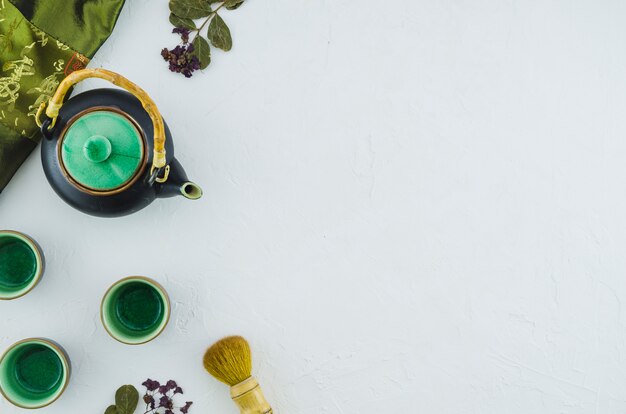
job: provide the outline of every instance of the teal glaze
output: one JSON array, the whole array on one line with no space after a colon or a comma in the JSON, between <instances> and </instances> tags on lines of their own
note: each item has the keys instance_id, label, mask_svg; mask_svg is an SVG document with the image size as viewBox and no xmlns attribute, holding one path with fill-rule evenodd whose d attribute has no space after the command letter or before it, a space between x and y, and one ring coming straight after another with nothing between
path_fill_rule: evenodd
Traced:
<instances>
[{"instance_id":1,"label":"teal glaze","mask_svg":"<svg viewBox=\"0 0 626 414\"><path fill-rule=\"evenodd\" d=\"M43 272L43 254L35 242L27 236L18 232L8 231L0 231L0 300L6 300L18 298L29 292L39 281Z\"/></svg>"},{"instance_id":2,"label":"teal glaze","mask_svg":"<svg viewBox=\"0 0 626 414\"><path fill-rule=\"evenodd\" d=\"M37 267L35 254L29 246L24 242L20 240L6 240L0 244L0 285L6 288L14 288L19 287L31 281L35 275Z\"/></svg>"},{"instance_id":3,"label":"teal glaze","mask_svg":"<svg viewBox=\"0 0 626 414\"><path fill-rule=\"evenodd\" d=\"M158 336L163 330L169 321L170 311L169 299L163 287L151 279L140 277L131 277L122 280L113 285L106 293L101 306L101 317L105 328L112 337L121 342L134 345L147 342Z\"/></svg>"},{"instance_id":4,"label":"teal glaze","mask_svg":"<svg viewBox=\"0 0 626 414\"><path fill-rule=\"evenodd\" d=\"M70 367L69 360L62 348L48 340L35 338L22 341L15 344L9 348L0 361L0 390L7 400L17 406L24 408L40 408L50 404L60 397L69 381Z\"/></svg>"},{"instance_id":5,"label":"teal glaze","mask_svg":"<svg viewBox=\"0 0 626 414\"><path fill-rule=\"evenodd\" d=\"M99 163L107 160L111 156L112 152L112 146L111 141L107 138L101 135L94 135L88 138L83 147L83 151L85 158L86 158L93 163Z\"/></svg>"},{"instance_id":6,"label":"teal glaze","mask_svg":"<svg viewBox=\"0 0 626 414\"><path fill-rule=\"evenodd\" d=\"M63 370L62 363L59 357L52 349L38 345L32 345L27 349L16 359L15 363L16 367L15 372L15 377L20 387L29 393L36 394L46 394L56 389L62 378Z\"/></svg>"},{"instance_id":7,"label":"teal glaze","mask_svg":"<svg viewBox=\"0 0 626 414\"><path fill-rule=\"evenodd\" d=\"M164 314L164 304L162 299L154 288L142 282L133 282L124 285L119 289L116 300L111 303L116 316L116 320L120 323L122 328L134 332L141 333L153 330L160 322L163 318Z\"/></svg>"},{"instance_id":8,"label":"teal glaze","mask_svg":"<svg viewBox=\"0 0 626 414\"><path fill-rule=\"evenodd\" d=\"M129 118L118 113L105 110L98 110L86 114L71 123L63 138L61 154L63 163L67 172L75 181L84 186L99 191L107 191L116 189L128 183L136 174L140 168L144 152L144 145L142 135Z\"/></svg>"}]
</instances>

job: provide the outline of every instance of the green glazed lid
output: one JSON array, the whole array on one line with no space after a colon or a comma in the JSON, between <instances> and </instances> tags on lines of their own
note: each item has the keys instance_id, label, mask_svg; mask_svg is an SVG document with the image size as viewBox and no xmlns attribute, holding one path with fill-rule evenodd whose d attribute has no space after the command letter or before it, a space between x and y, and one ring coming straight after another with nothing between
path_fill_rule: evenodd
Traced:
<instances>
[{"instance_id":1,"label":"green glazed lid","mask_svg":"<svg viewBox=\"0 0 626 414\"><path fill-rule=\"evenodd\" d=\"M71 124L63 137L61 153L62 162L66 171L78 184L96 191L110 191L122 186L131 181L141 167L144 151L144 146L142 136L135 125L126 117L116 112L103 110L88 113L80 117Z\"/></svg>"}]
</instances>

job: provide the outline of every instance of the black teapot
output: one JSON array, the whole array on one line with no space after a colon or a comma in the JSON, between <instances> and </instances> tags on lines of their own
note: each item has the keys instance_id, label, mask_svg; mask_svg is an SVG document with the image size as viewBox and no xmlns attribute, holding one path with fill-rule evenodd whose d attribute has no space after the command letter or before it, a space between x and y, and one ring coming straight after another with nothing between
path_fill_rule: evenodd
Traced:
<instances>
[{"instance_id":1,"label":"black teapot","mask_svg":"<svg viewBox=\"0 0 626 414\"><path fill-rule=\"evenodd\" d=\"M119 74L102 69L84 69L72 73L62 81L50 101L41 105L36 118L44 137L42 141L42 162L46 177L55 191L64 201L84 213L104 217L115 217L133 213L147 206L156 198L180 195L193 200L202 197L201 188L188 180L183 168L175 158L171 134L155 104L145 91ZM106 80L124 89L98 89L79 94L64 102L65 96L70 88L86 78L98 78Z\"/></svg>"}]
</instances>

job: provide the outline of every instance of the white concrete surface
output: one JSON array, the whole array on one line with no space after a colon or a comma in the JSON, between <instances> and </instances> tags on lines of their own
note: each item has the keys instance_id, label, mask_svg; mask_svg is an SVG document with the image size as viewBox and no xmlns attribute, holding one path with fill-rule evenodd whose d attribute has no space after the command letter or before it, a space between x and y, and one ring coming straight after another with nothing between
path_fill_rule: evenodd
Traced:
<instances>
[{"instance_id":1,"label":"white concrete surface","mask_svg":"<svg viewBox=\"0 0 626 414\"><path fill-rule=\"evenodd\" d=\"M581 414L626 412L626 23L626 3L618 0L400 0L390 3L367 0L250 0L240 10L223 14L233 31L235 46L231 53L214 52L211 68L190 80L169 73L158 51L177 42L169 32L166 0L129 0L114 34L91 65L118 71L141 84L160 105L174 133L177 153L191 177L205 188L205 198L194 204L181 198L158 202L140 213L120 220L95 219L74 211L57 198L45 180L37 154L31 157L0 198L0 227L21 230L34 236L45 249L49 265L43 283L25 298L1 305L0 349L27 336L48 336L66 346L75 368L70 388L59 401L41 413L103 413L119 384L138 385L147 377L178 380L195 403L191 413L237 413L225 387L205 374L199 361L206 347L224 334L239 333L251 339L256 373L278 414L352 413ZM165 284L175 302L171 324L159 340L141 347L123 346L108 337L98 320L98 306L102 293L115 280L132 273L150 276ZM0 400L0 413L22 412ZM78 91L105 84L91 81Z\"/></svg>"}]
</instances>

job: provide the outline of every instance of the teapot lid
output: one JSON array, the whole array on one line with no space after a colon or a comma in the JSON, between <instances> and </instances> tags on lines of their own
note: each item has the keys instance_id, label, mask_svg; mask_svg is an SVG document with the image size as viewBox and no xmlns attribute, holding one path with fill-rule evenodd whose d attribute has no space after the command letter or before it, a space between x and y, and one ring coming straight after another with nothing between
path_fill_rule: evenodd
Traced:
<instances>
[{"instance_id":1,"label":"teapot lid","mask_svg":"<svg viewBox=\"0 0 626 414\"><path fill-rule=\"evenodd\" d=\"M95 110L79 116L73 121L63 134L60 153L62 166L76 183L94 191L111 191L123 186L128 183L135 177L141 166L144 156L144 141L141 133L133 121L126 116L113 110Z\"/></svg>"}]
</instances>

